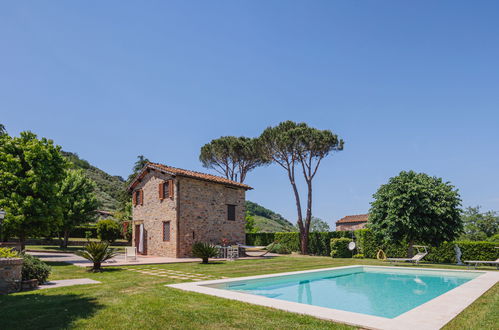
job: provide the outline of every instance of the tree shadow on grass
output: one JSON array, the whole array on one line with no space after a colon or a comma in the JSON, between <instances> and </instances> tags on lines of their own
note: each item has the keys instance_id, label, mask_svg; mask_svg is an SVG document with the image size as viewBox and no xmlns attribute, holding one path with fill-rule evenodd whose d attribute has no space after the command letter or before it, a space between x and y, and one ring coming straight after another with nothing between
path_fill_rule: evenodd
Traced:
<instances>
[{"instance_id":1,"label":"tree shadow on grass","mask_svg":"<svg viewBox=\"0 0 499 330\"><path fill-rule=\"evenodd\" d=\"M0 296L0 327L2 330L13 329L55 329L70 328L72 323L78 319L91 317L96 311L102 307L95 298L74 294L66 294L48 295L37 293L31 294L20 294Z\"/></svg>"}]
</instances>

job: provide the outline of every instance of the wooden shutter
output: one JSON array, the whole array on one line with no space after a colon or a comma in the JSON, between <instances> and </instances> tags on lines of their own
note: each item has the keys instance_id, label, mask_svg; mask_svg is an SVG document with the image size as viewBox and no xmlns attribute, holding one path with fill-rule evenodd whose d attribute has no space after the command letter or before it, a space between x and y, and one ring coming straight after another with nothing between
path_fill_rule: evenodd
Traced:
<instances>
[{"instance_id":1,"label":"wooden shutter","mask_svg":"<svg viewBox=\"0 0 499 330\"><path fill-rule=\"evenodd\" d=\"M136 191L133 191L132 196L132 202L134 206L137 205L137 200L136 198L137 194L136 196Z\"/></svg>"},{"instance_id":2,"label":"wooden shutter","mask_svg":"<svg viewBox=\"0 0 499 330\"><path fill-rule=\"evenodd\" d=\"M164 199L164 184L162 181L158 186L159 195L159 199L162 200Z\"/></svg>"},{"instance_id":3,"label":"wooden shutter","mask_svg":"<svg viewBox=\"0 0 499 330\"><path fill-rule=\"evenodd\" d=\"M144 199L143 195L143 191L141 188L140 193L140 205L143 205L143 201Z\"/></svg>"},{"instance_id":4,"label":"wooden shutter","mask_svg":"<svg viewBox=\"0 0 499 330\"><path fill-rule=\"evenodd\" d=\"M169 193L169 198L173 198L174 196L174 185L173 180L168 180L168 186L169 190L168 195Z\"/></svg>"}]
</instances>

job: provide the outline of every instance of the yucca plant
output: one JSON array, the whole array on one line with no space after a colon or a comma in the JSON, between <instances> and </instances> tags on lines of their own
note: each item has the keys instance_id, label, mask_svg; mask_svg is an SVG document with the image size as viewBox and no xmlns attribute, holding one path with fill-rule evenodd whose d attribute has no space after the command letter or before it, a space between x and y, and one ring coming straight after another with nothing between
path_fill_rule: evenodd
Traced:
<instances>
[{"instance_id":1,"label":"yucca plant","mask_svg":"<svg viewBox=\"0 0 499 330\"><path fill-rule=\"evenodd\" d=\"M202 264L207 264L209 259L217 256L219 251L218 250L214 245L207 243L199 242L197 242L193 244L192 248L192 252L195 257L203 259L202 260Z\"/></svg>"},{"instance_id":2,"label":"yucca plant","mask_svg":"<svg viewBox=\"0 0 499 330\"><path fill-rule=\"evenodd\" d=\"M77 254L82 257L88 260L93 262L93 266L92 271L96 272L101 270L101 263L106 261L116 256L117 252L114 249L110 248L108 243L100 242L89 242L85 247L84 251L78 251Z\"/></svg>"}]
</instances>

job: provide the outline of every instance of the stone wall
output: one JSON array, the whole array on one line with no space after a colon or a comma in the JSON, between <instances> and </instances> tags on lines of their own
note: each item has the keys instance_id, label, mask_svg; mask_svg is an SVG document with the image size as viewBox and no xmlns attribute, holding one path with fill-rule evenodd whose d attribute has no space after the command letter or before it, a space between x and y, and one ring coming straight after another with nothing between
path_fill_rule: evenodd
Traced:
<instances>
[{"instance_id":1,"label":"stone wall","mask_svg":"<svg viewBox=\"0 0 499 330\"><path fill-rule=\"evenodd\" d=\"M221 239L228 239L231 244L236 243L245 243L245 190L241 188L233 188L220 184L183 177L178 179L179 183L179 202L180 208L179 231L180 235L179 250L178 257L185 257L191 256L191 250L193 242L208 242L216 244L221 244ZM235 205L236 214L235 221L228 220L227 214L229 205Z\"/></svg>"},{"instance_id":2,"label":"stone wall","mask_svg":"<svg viewBox=\"0 0 499 330\"><path fill-rule=\"evenodd\" d=\"M158 185L172 178L170 175L163 174L158 171L150 171L136 187L135 190L139 189L143 189L143 204L139 205L133 206L133 238L132 245L136 246L135 242L136 232L136 225L143 223L146 237L146 254L151 255L167 257L177 257L177 247L176 243L177 235L177 210L176 206L177 200L177 190L175 187L173 198L160 199ZM170 221L170 241L163 241L163 222Z\"/></svg>"},{"instance_id":3,"label":"stone wall","mask_svg":"<svg viewBox=\"0 0 499 330\"><path fill-rule=\"evenodd\" d=\"M23 258L0 258L0 294L2 294L19 291L21 283L22 278L21 269L22 271Z\"/></svg>"}]
</instances>

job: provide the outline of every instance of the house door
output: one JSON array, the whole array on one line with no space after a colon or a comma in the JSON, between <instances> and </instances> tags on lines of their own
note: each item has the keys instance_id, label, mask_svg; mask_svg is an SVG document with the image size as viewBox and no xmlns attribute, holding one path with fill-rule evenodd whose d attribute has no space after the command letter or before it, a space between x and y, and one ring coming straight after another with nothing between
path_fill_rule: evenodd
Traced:
<instances>
[{"instance_id":1,"label":"house door","mask_svg":"<svg viewBox=\"0 0 499 330\"><path fill-rule=\"evenodd\" d=\"M134 240L136 249L137 247L137 252L144 255L147 254L147 233L145 229L143 224L140 224L135 226L135 236Z\"/></svg>"},{"instance_id":2,"label":"house door","mask_svg":"<svg viewBox=\"0 0 499 330\"><path fill-rule=\"evenodd\" d=\"M140 240L140 225L135 225L135 230L134 245L137 249L137 251L139 246Z\"/></svg>"}]
</instances>

